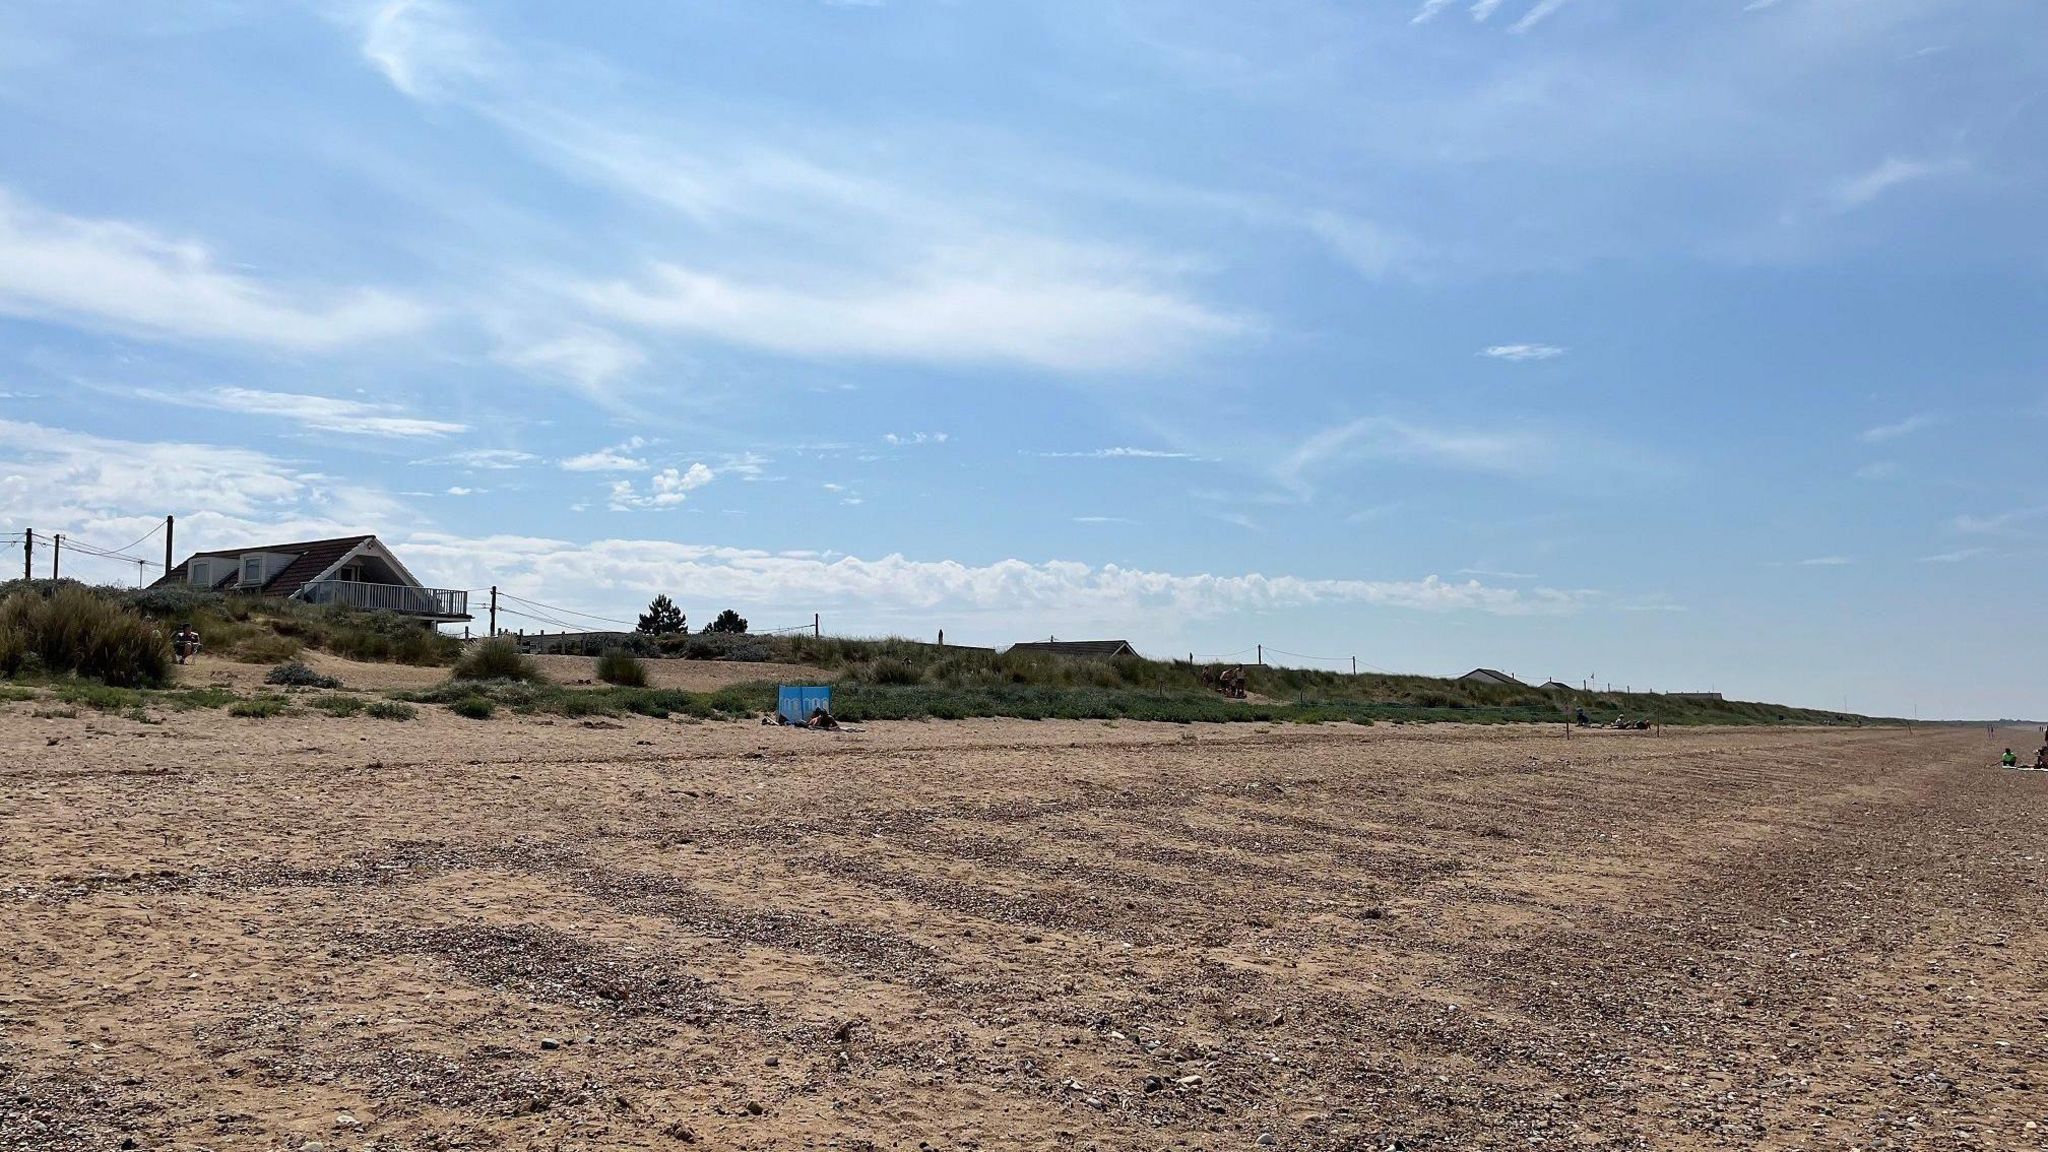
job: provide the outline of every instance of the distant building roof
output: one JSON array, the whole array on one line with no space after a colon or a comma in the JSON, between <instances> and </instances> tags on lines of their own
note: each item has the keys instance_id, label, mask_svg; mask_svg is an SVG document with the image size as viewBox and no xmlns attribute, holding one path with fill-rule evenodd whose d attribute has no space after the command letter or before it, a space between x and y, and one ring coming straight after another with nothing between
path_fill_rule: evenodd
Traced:
<instances>
[{"instance_id":1,"label":"distant building roof","mask_svg":"<svg viewBox=\"0 0 2048 1152\"><path fill-rule=\"evenodd\" d=\"M1578 689L1574 686L1552 679L1539 686L1542 690L1556 690L1577 691Z\"/></svg>"},{"instance_id":2,"label":"distant building roof","mask_svg":"<svg viewBox=\"0 0 2048 1152\"><path fill-rule=\"evenodd\" d=\"M1493 669L1481 667L1473 670L1458 678L1461 681L1468 681L1488 684L1526 687L1519 680L1503 672Z\"/></svg>"},{"instance_id":3,"label":"distant building roof","mask_svg":"<svg viewBox=\"0 0 2048 1152\"><path fill-rule=\"evenodd\" d=\"M1088 658L1107 658L1124 655L1135 655L1135 649L1124 640L1064 641L1049 640L1042 642L1026 642L1015 644L1010 648L1009 652L1037 652L1062 656Z\"/></svg>"},{"instance_id":4,"label":"distant building roof","mask_svg":"<svg viewBox=\"0 0 2048 1152\"><path fill-rule=\"evenodd\" d=\"M257 553L288 554L295 558L258 587L244 591L258 591L271 595L288 597L309 582L319 577L351 552L377 538L369 534L312 541L257 545L193 553L151 586L187 583L186 573L191 560L197 558L237 559L244 555ZM240 565L212 584L213 589L240 589Z\"/></svg>"}]
</instances>

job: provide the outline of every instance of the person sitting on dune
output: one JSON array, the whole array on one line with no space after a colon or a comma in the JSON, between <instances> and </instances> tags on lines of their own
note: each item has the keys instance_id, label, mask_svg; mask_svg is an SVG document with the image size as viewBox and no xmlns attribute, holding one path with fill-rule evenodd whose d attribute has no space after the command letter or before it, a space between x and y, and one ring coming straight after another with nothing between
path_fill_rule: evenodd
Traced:
<instances>
[{"instance_id":1,"label":"person sitting on dune","mask_svg":"<svg viewBox=\"0 0 2048 1152\"><path fill-rule=\"evenodd\" d=\"M2003 767L2010 768L2016 767L2018 762L2017 757L2011 748L2007 748L2002 756L2001 763Z\"/></svg>"}]
</instances>

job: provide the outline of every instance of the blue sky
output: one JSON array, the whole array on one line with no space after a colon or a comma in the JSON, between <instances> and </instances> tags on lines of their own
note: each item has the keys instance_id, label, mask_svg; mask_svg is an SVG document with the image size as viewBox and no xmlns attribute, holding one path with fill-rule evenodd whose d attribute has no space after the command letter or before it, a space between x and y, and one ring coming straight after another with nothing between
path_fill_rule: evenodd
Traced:
<instances>
[{"instance_id":1,"label":"blue sky","mask_svg":"<svg viewBox=\"0 0 2048 1152\"><path fill-rule=\"evenodd\" d=\"M0 528L33 527L116 549L175 512L184 548L360 530L380 532L423 578L619 618L666 590L700 623L730 604L755 621L988 642L1120 634L1159 655L1268 649L1438 674L1471 668L1929 716L2039 715L2048 498L2041 471L2048 399L2048 9L2033 0L1574 0L979 4L930 0L557 4L207 2L155 5L15 0L0 11ZM136 566L77 556L66 573L133 580Z\"/></svg>"}]
</instances>

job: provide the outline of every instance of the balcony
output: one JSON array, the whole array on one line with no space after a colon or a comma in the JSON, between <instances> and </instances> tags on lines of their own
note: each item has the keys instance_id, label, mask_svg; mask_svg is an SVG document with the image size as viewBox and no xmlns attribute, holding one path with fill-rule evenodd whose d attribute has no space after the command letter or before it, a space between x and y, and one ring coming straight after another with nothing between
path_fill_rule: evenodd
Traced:
<instances>
[{"instance_id":1,"label":"balcony","mask_svg":"<svg viewBox=\"0 0 2048 1152\"><path fill-rule=\"evenodd\" d=\"M298 593L298 598L308 603L333 604L366 611L387 611L438 622L465 621L472 619L467 610L467 591L425 588L394 584L382 584L333 579L308 582Z\"/></svg>"}]
</instances>

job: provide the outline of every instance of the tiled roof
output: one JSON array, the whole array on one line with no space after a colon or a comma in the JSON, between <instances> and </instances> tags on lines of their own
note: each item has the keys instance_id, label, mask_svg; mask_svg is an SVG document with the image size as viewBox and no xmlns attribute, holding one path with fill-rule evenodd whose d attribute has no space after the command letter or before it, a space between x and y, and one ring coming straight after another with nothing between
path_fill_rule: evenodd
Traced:
<instances>
[{"instance_id":1,"label":"tiled roof","mask_svg":"<svg viewBox=\"0 0 2048 1152\"><path fill-rule=\"evenodd\" d=\"M375 539L372 534L322 540L259 545L194 553L155 583L152 587L186 583L187 566L196 558L219 558L239 561L240 556L252 553L292 554L296 558L272 576L258 591L269 595L290 596L360 545ZM239 589L240 572L238 563L236 570L212 586L220 590Z\"/></svg>"},{"instance_id":2,"label":"tiled roof","mask_svg":"<svg viewBox=\"0 0 2048 1152\"><path fill-rule=\"evenodd\" d=\"M1097 641L1054 641L1017 643L1010 648L1011 652L1040 652L1056 655L1095 658L1104 658L1134 653L1132 646L1126 640L1101 640Z\"/></svg>"}]
</instances>

